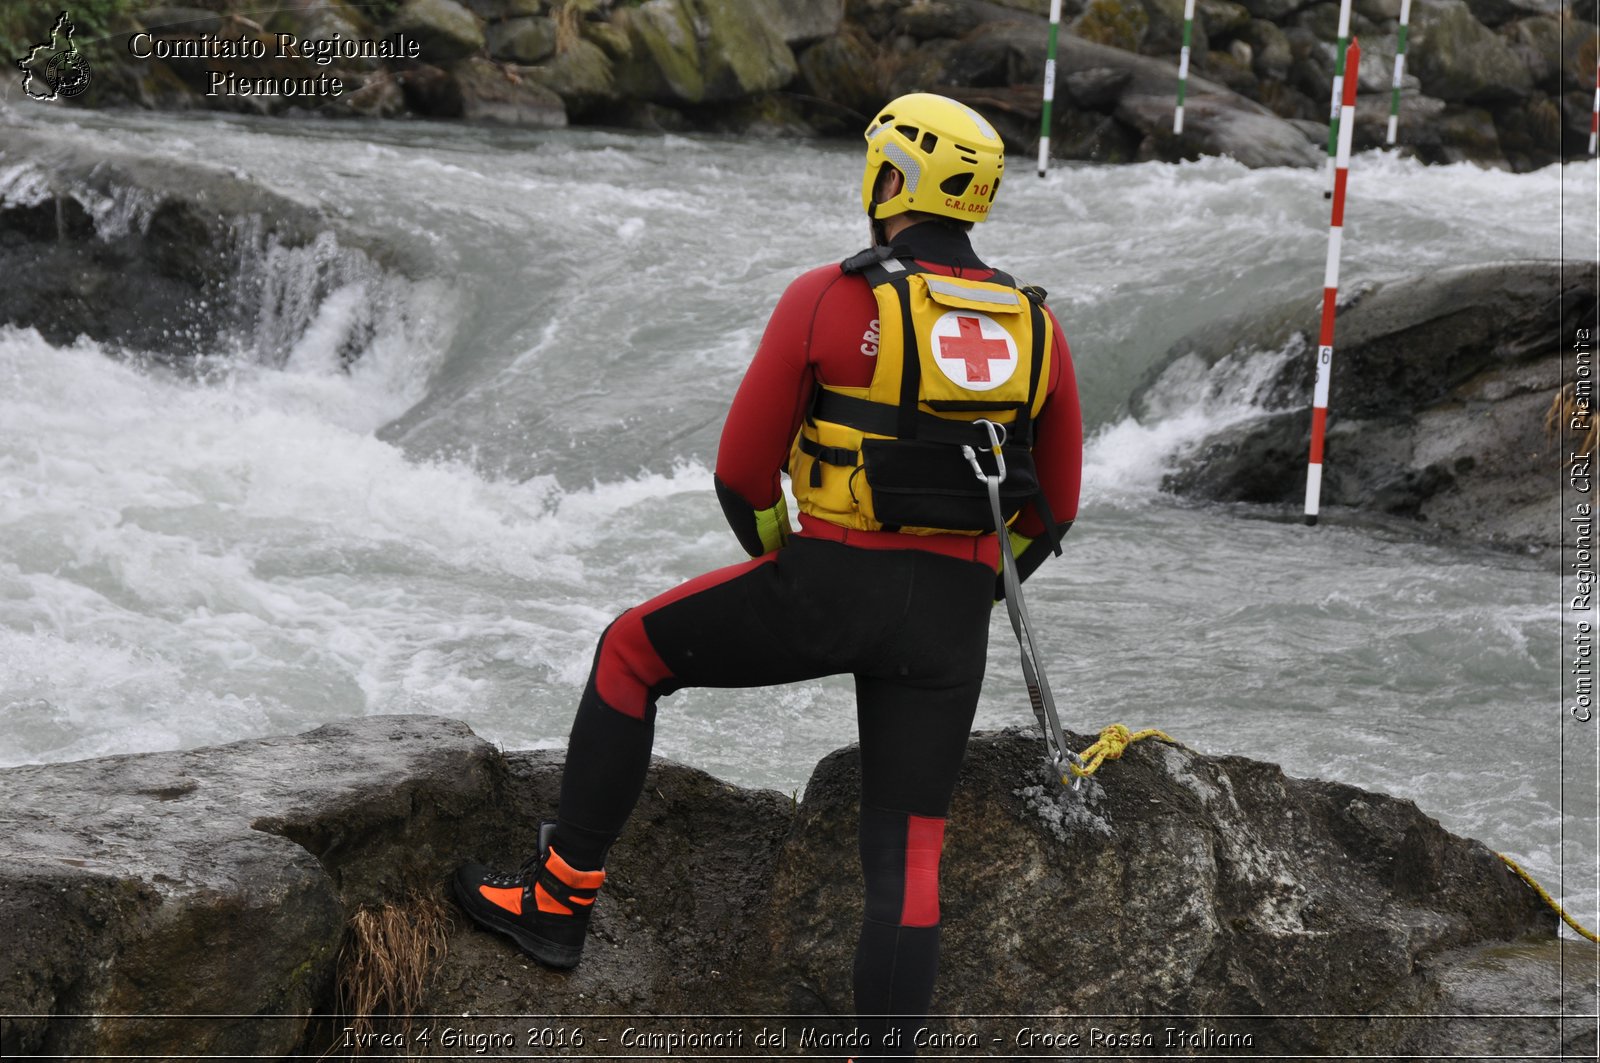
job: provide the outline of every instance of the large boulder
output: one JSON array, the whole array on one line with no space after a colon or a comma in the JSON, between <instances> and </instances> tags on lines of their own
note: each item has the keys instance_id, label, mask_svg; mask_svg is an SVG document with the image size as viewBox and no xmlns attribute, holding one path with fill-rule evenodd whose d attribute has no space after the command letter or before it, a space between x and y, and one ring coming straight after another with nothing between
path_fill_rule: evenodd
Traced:
<instances>
[{"instance_id":1,"label":"large boulder","mask_svg":"<svg viewBox=\"0 0 1600 1063\"><path fill-rule=\"evenodd\" d=\"M1407 67L1420 79L1424 93L1450 102L1481 103L1524 99L1533 88L1533 78L1527 65L1505 39L1477 22L1464 0L1420 0L1413 13L1411 42L1408 46Z\"/></svg>"},{"instance_id":2,"label":"large boulder","mask_svg":"<svg viewBox=\"0 0 1600 1063\"><path fill-rule=\"evenodd\" d=\"M1059 42L1058 61L1065 92L1059 91L1052 130L1052 152L1065 156L1075 145L1088 146L1104 140L1108 130L1092 134L1074 111L1082 108L1112 117L1122 132L1111 140L1132 136L1139 157L1174 160L1204 153L1228 155L1250 166L1316 166L1319 158L1311 140L1295 126L1277 117L1266 107L1206 78L1191 73L1187 87L1185 131L1181 138L1172 135L1172 116L1177 80L1174 64L1065 35ZM940 88L986 111L1013 151L1030 152L1039 122L1038 80L1042 78L1043 54L1030 24L997 22L980 27L961 42L947 44L950 65L988 75L980 82L966 81Z\"/></svg>"},{"instance_id":3,"label":"large boulder","mask_svg":"<svg viewBox=\"0 0 1600 1063\"><path fill-rule=\"evenodd\" d=\"M450 843L454 818L488 794L493 751L460 724L419 718L329 726L299 737L255 741L198 751L121 757L0 771L0 926L6 927L6 961L0 968L0 1012L21 1016L5 1022L4 1055L286 1056L306 1037L309 1016L331 1004L337 953L345 937L346 908L394 893L417 866L437 863L437 843ZM250 1022L199 1021L190 1016L260 1015Z\"/></svg>"},{"instance_id":4,"label":"large boulder","mask_svg":"<svg viewBox=\"0 0 1600 1063\"><path fill-rule=\"evenodd\" d=\"M545 68L523 67L499 64L475 56L457 65L452 72L461 100L461 118L474 123L530 128L560 128L567 125L567 112L563 97L543 81L548 77Z\"/></svg>"},{"instance_id":5,"label":"large boulder","mask_svg":"<svg viewBox=\"0 0 1600 1063\"><path fill-rule=\"evenodd\" d=\"M319 1055L348 1045L351 1026L449 1055L444 1037L474 1055L525 1055L532 1026L555 1049L599 1048L598 1036L685 1033L684 1014L737 1016L687 1029L741 1031L748 1051L762 1028L800 1050L808 1030L848 1030L850 961L862 905L855 851L859 758L853 747L823 759L800 801L769 791L739 789L683 766L654 761L633 819L614 849L581 966L570 974L541 970L505 940L439 908L448 874L466 858L516 867L560 796L560 754L500 752L453 720L419 716L358 718L290 739L0 771L0 915L7 932L0 1001L5 1055ZM1428 1055L1465 1044L1486 1055L1536 1042L1517 1019L1501 1029L1422 1019L1504 996L1544 1012L1559 962L1553 914L1485 847L1447 833L1410 803L1336 784L1290 779L1270 764L1141 742L1074 793L1049 777L1033 734L974 735L951 814L943 873L944 959L934 1010L949 1015L1190 1013L1194 1030L1222 1027L1257 1051L1321 1055L1335 1050ZM1083 1028L1047 1019L1027 1024L935 1019L932 1028L946 1038L995 1037L1014 1049L1018 1026ZM1102 1030L1164 1038L1167 1018L1099 1023ZM1594 964L1594 949L1573 944L1564 959L1580 993ZM1380 1012L1416 1021L1304 1020L1294 1015ZM1569 1023L1566 1047L1592 1050L1593 1024ZM254 1022L190 1024L183 1013L265 1016ZM353 998L401 1016L348 1016ZM411 971L407 991L382 971Z\"/></svg>"},{"instance_id":6,"label":"large boulder","mask_svg":"<svg viewBox=\"0 0 1600 1063\"><path fill-rule=\"evenodd\" d=\"M788 84L797 74L795 58L778 27L772 0L648 0L637 7L617 12L618 26L625 26L631 38L631 60L616 73L620 90L627 95L670 105L726 102L775 90Z\"/></svg>"},{"instance_id":7,"label":"large boulder","mask_svg":"<svg viewBox=\"0 0 1600 1063\"><path fill-rule=\"evenodd\" d=\"M280 364L314 320L325 297L356 281L380 286L421 275L421 263L409 253L243 176L198 162L144 156L103 139L60 134L0 121L0 274L0 324L36 329L51 344L69 344L81 334L110 346L175 359L235 348L272 367ZM359 356L369 338L370 311L362 308L348 322L338 352L346 362ZM281 274L314 260L313 281L293 307L283 307ZM125 214L94 216L99 203L133 203Z\"/></svg>"},{"instance_id":8,"label":"large boulder","mask_svg":"<svg viewBox=\"0 0 1600 1063\"><path fill-rule=\"evenodd\" d=\"M388 28L390 33L403 33L417 42L420 48L420 59L431 64L443 64L483 51L486 43L482 25L472 12L453 0L406 0L391 20Z\"/></svg>"},{"instance_id":9,"label":"large boulder","mask_svg":"<svg viewBox=\"0 0 1600 1063\"><path fill-rule=\"evenodd\" d=\"M844 14L845 0L783 0L775 6L775 28L789 46L797 46L830 37L839 31Z\"/></svg>"},{"instance_id":10,"label":"large boulder","mask_svg":"<svg viewBox=\"0 0 1600 1063\"><path fill-rule=\"evenodd\" d=\"M1544 420L1562 380L1562 356L1551 330L1555 321L1592 322L1597 291L1592 274L1544 261L1452 269L1365 285L1349 291L1340 313L1330 399L1322 497L1324 504L1413 519L1424 532L1525 548L1557 544L1561 530L1548 516L1558 508L1559 479L1549 474L1557 458ZM1181 460L1165 485L1177 493L1209 500L1294 505L1303 497L1315 350L1305 339L1319 317L1319 300L1308 298L1241 320L1219 323L1174 346L1165 364L1136 393L1130 407L1141 420L1160 419L1163 397L1179 385L1193 389L1197 377L1263 358L1276 362L1254 396L1262 415L1222 429Z\"/></svg>"},{"instance_id":11,"label":"large boulder","mask_svg":"<svg viewBox=\"0 0 1600 1063\"><path fill-rule=\"evenodd\" d=\"M1291 779L1273 765L1232 757L1214 757L1151 740L1134 746L1076 793L1059 786L1043 762L1037 737L1010 732L973 737L948 823L941 886L943 954L933 1011L950 1015L1277 1015L1408 1011L1430 999L1430 987L1415 975L1419 963L1474 943L1534 934L1550 941L1554 917L1485 846L1450 835L1409 803L1337 784ZM858 877L838 867L837 855L854 849L860 759L853 748L826 757L814 772L753 932L764 938L763 980L781 993L771 1004L785 1012L847 1011L850 1005L850 960L860 905ZM1248 1024L1258 1052L1319 1053L1341 1047L1338 1026L1271 1020ZM1163 1037L1170 1018L1129 1019L1109 1026Z\"/></svg>"}]
</instances>

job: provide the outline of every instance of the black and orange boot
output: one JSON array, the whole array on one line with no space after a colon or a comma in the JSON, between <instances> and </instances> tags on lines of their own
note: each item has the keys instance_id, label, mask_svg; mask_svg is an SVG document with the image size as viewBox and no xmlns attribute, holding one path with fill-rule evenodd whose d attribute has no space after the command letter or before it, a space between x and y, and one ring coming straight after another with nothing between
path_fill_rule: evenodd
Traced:
<instances>
[{"instance_id":1,"label":"black and orange boot","mask_svg":"<svg viewBox=\"0 0 1600 1063\"><path fill-rule=\"evenodd\" d=\"M515 872L501 873L470 862L459 869L453 883L461 907L480 925L512 937L523 950L545 966L561 969L575 968L581 957L592 907L605 876L605 871L580 871L571 867L548 845L555 823L541 823L537 854Z\"/></svg>"}]
</instances>

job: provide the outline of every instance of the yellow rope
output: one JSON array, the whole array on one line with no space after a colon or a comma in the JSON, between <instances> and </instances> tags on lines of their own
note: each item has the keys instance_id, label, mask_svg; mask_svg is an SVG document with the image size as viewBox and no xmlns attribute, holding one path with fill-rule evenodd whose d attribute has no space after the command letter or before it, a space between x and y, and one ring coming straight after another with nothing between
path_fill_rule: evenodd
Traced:
<instances>
[{"instance_id":1,"label":"yellow rope","mask_svg":"<svg viewBox=\"0 0 1600 1063\"><path fill-rule=\"evenodd\" d=\"M1105 761L1119 759L1127 748L1134 743L1149 738L1156 738L1174 745L1183 745L1159 729L1150 728L1135 732L1120 723L1109 725L1101 731L1098 740L1078 754L1085 766L1069 765L1071 774L1080 777L1092 776ZM1573 930L1592 942L1600 943L1600 936L1580 924L1526 871L1512 858L1503 853L1498 853L1499 858L1531 888ZM1069 782L1065 776L1063 782Z\"/></svg>"},{"instance_id":2,"label":"yellow rope","mask_svg":"<svg viewBox=\"0 0 1600 1063\"><path fill-rule=\"evenodd\" d=\"M1096 772L1104 761L1119 759L1129 745L1147 738L1157 738L1174 745L1182 744L1160 730L1151 728L1133 732L1123 724L1111 724L1101 731L1098 740L1079 754L1079 758L1085 763L1083 767L1073 764L1069 765L1071 773L1079 777L1087 777Z\"/></svg>"},{"instance_id":3,"label":"yellow rope","mask_svg":"<svg viewBox=\"0 0 1600 1063\"><path fill-rule=\"evenodd\" d=\"M1538 894L1540 898L1558 914L1565 923L1575 931L1592 942L1600 943L1600 937L1580 924L1537 882L1515 860L1503 853L1497 854L1504 863Z\"/></svg>"}]
</instances>

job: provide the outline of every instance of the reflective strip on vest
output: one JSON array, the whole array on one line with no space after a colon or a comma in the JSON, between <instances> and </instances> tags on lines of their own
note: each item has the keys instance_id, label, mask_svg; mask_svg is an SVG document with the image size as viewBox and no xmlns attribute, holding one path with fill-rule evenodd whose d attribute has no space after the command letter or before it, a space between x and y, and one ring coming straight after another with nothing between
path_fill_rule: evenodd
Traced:
<instances>
[{"instance_id":1,"label":"reflective strip on vest","mask_svg":"<svg viewBox=\"0 0 1600 1063\"><path fill-rule=\"evenodd\" d=\"M930 291L956 297L967 301L1014 309L1021 308L1024 297L1019 290L1007 290L975 289L970 286L953 283L940 277L928 276L925 279Z\"/></svg>"}]
</instances>

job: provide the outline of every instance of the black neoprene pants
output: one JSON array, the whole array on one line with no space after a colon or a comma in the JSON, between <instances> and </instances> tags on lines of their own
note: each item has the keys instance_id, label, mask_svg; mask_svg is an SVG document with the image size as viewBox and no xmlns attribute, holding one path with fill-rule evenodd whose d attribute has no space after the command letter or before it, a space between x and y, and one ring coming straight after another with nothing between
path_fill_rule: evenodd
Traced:
<instances>
[{"instance_id":1,"label":"black neoprene pants","mask_svg":"<svg viewBox=\"0 0 1600 1063\"><path fill-rule=\"evenodd\" d=\"M852 672L856 680L862 776L860 847L866 891L865 913L854 969L855 1005L860 1027L879 1046L886 1030L897 1029L905 1055L931 1000L938 962L937 861L943 827L977 703L985 664L995 573L987 565L919 550L874 550L798 537L772 556L706 576L623 614L602 637L570 738L554 847L575 867L598 868L638 799L650 758L656 699L684 686L753 687ZM641 705L631 705L630 684L644 685ZM642 664L651 649L660 660Z\"/></svg>"}]
</instances>

